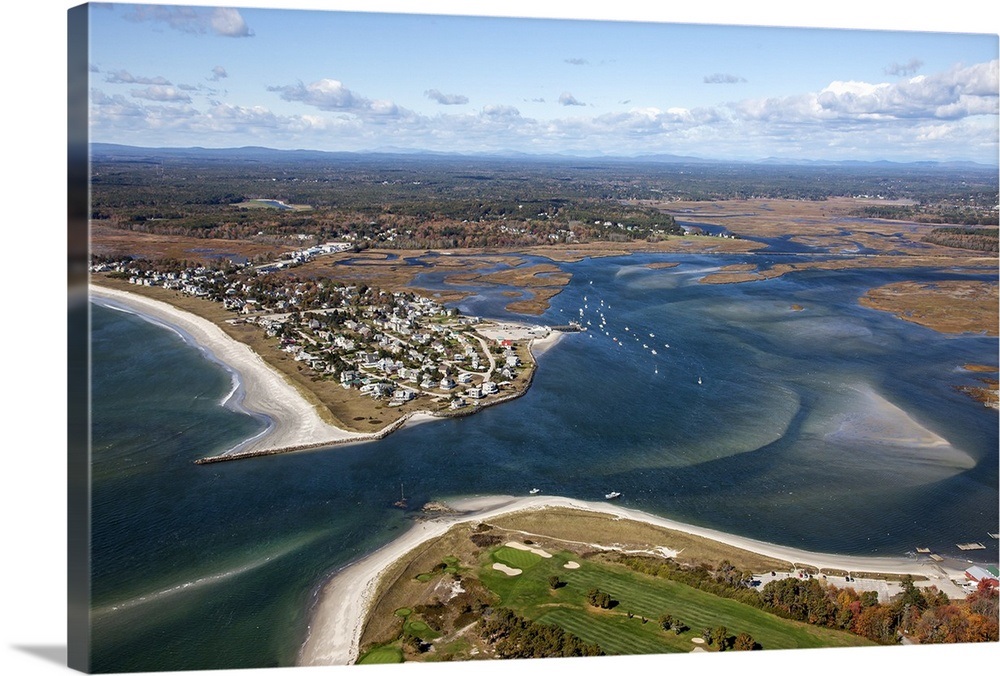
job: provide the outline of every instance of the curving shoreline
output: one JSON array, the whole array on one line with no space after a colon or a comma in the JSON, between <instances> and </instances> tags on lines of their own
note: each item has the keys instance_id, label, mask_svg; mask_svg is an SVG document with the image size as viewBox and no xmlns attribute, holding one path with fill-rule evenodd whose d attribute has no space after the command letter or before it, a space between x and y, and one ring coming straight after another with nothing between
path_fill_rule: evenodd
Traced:
<instances>
[{"instance_id":1,"label":"curving shoreline","mask_svg":"<svg viewBox=\"0 0 1000 676\"><path fill-rule=\"evenodd\" d=\"M321 418L317 410L280 374L247 346L229 337L218 327L207 320L163 302L115 289L90 285L90 299L94 302L130 312L178 331L187 340L205 351L236 376L238 382L235 393L229 397L235 406L268 423L268 427L261 433L236 445L215 457L225 458L279 452L283 449L318 447L328 444L340 444L365 440L369 435L347 431L328 423Z\"/></svg>"},{"instance_id":2,"label":"curving shoreline","mask_svg":"<svg viewBox=\"0 0 1000 676\"><path fill-rule=\"evenodd\" d=\"M800 550L680 522L609 503L592 502L557 496L514 497L510 496L488 496L448 502L458 513L433 518L418 523L400 537L372 553L338 571L321 585L311 614L306 636L297 660L297 665L332 665L351 664L359 658L360 641L368 610L373 603L384 573L418 546L445 533L456 524L483 520L517 512L563 507L611 515L702 537L801 566L881 573L922 575L932 580L946 581L962 574L961 570L942 564L899 557L871 557L829 554Z\"/></svg>"},{"instance_id":3,"label":"curving shoreline","mask_svg":"<svg viewBox=\"0 0 1000 676\"><path fill-rule=\"evenodd\" d=\"M249 414L267 424L263 431L220 453L198 459L195 464L206 464L380 440L405 426L471 415L484 408L516 399L526 394L531 384L511 394L483 401L474 407L453 412L439 413L426 410L412 411L375 432L352 432L327 423L312 404L281 374L248 346L230 337L212 322L164 302L129 292L91 284L89 288L91 301L110 308L131 313L176 332L186 341L199 349L233 375L234 388L221 405ZM566 334L552 329L545 338L530 340L529 351L535 363L531 378L537 369L537 357L553 347Z\"/></svg>"}]
</instances>

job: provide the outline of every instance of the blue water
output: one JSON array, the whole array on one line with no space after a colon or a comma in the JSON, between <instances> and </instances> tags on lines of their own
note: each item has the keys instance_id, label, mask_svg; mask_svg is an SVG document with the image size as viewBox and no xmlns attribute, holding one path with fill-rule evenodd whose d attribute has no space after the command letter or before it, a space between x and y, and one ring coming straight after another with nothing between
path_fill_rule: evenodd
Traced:
<instances>
[{"instance_id":1,"label":"blue water","mask_svg":"<svg viewBox=\"0 0 1000 676\"><path fill-rule=\"evenodd\" d=\"M949 274L915 270L804 272L750 285L702 285L696 280L716 267L745 261L735 257L673 257L679 267L652 271L644 263L663 258L634 256L560 265L575 276L542 318L505 314L509 299L493 287L476 289L461 309L474 314L562 325L572 318L591 322L591 332L570 334L540 358L540 367L528 395L469 417L409 427L377 443L200 466L192 460L232 446L260 429L261 422L218 405L233 387L229 374L176 334L122 312L93 306L94 667L98 672L291 665L302 642L313 594L326 575L403 532L411 515L390 506L403 482L410 504L471 494L525 494L529 488L596 501L616 489L629 507L781 544L837 553L903 555L923 545L958 557L955 543L974 540L989 546L971 558L995 562L998 512L998 417L954 388L977 381L961 368L964 363L997 364L997 338L944 335L859 306L856 301L868 288L905 279L946 279ZM892 425L943 441L928 450L881 442L867 412L874 396L892 411ZM611 337L596 331L602 313Z\"/></svg>"}]
</instances>

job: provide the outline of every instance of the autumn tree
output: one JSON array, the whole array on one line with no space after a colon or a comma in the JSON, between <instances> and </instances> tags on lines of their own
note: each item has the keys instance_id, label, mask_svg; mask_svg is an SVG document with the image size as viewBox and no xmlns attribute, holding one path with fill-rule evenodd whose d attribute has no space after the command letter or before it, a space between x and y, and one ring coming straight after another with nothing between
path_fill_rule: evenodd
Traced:
<instances>
[{"instance_id":1,"label":"autumn tree","mask_svg":"<svg viewBox=\"0 0 1000 676\"><path fill-rule=\"evenodd\" d=\"M727 629L724 625L720 625L711 630L712 643L714 643L719 651L725 651L729 646L730 637Z\"/></svg>"},{"instance_id":2,"label":"autumn tree","mask_svg":"<svg viewBox=\"0 0 1000 676\"><path fill-rule=\"evenodd\" d=\"M760 645L755 641L751 635L745 632L740 632L735 638L733 644L733 649L739 651L750 651L760 649Z\"/></svg>"},{"instance_id":3,"label":"autumn tree","mask_svg":"<svg viewBox=\"0 0 1000 676\"><path fill-rule=\"evenodd\" d=\"M892 644L897 642L897 630L899 619L892 607L885 605L877 605L864 608L855 621L851 631L857 634L875 642L883 644Z\"/></svg>"}]
</instances>

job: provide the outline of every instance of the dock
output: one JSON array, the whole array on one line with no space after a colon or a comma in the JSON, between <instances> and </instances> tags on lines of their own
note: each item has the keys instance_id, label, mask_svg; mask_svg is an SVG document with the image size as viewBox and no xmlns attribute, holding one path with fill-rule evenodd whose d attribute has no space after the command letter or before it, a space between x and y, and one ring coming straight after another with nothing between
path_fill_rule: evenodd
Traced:
<instances>
[{"instance_id":1,"label":"dock","mask_svg":"<svg viewBox=\"0 0 1000 676\"><path fill-rule=\"evenodd\" d=\"M985 545L978 543L971 543L957 544L958 548L963 551L978 550L986 549Z\"/></svg>"},{"instance_id":2,"label":"dock","mask_svg":"<svg viewBox=\"0 0 1000 676\"><path fill-rule=\"evenodd\" d=\"M930 559L936 562L940 562L944 561L944 559L941 555L931 553L929 556Z\"/></svg>"},{"instance_id":3,"label":"dock","mask_svg":"<svg viewBox=\"0 0 1000 676\"><path fill-rule=\"evenodd\" d=\"M916 547L916 552L920 554L930 554L931 552L930 548Z\"/></svg>"}]
</instances>

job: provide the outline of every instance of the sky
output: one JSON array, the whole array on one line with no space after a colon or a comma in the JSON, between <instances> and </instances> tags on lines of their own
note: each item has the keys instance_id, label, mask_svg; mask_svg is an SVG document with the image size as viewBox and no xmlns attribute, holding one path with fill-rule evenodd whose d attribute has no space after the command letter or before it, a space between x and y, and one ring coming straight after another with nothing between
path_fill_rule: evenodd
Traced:
<instances>
[{"instance_id":1,"label":"sky","mask_svg":"<svg viewBox=\"0 0 1000 676\"><path fill-rule=\"evenodd\" d=\"M351 151L408 149L466 153L516 152L630 156L661 153L734 160L783 159L925 161L969 160L996 165L998 153L998 41L997 33L750 26L581 18L556 19L280 9L289 3L276 2L277 9L197 6L90 5L90 140L144 146L264 147ZM342 8L346 3L322 2L311 6Z\"/></svg>"}]
</instances>

